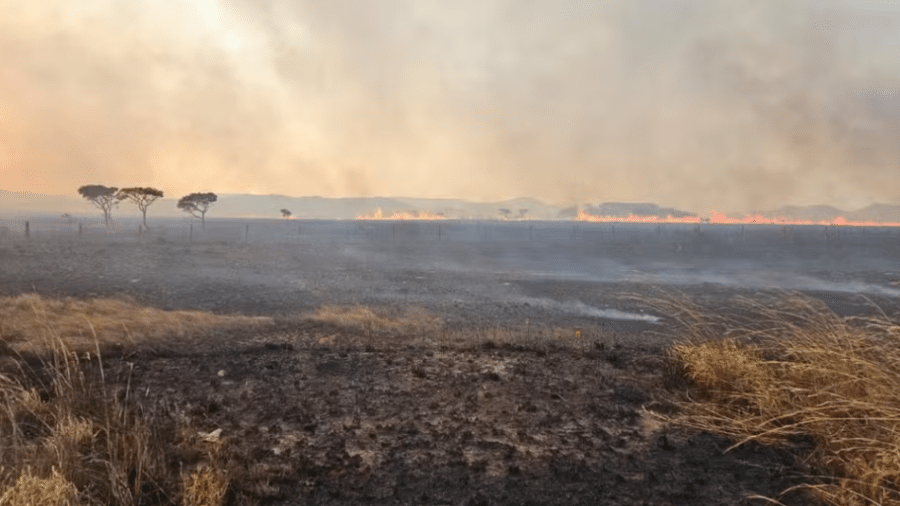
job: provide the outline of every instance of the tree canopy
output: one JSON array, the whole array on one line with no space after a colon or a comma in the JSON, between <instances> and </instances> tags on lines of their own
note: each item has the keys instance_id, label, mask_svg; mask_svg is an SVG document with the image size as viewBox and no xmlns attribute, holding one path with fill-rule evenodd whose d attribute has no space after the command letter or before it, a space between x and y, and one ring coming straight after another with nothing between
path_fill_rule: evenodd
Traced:
<instances>
[{"instance_id":1,"label":"tree canopy","mask_svg":"<svg viewBox=\"0 0 900 506\"><path fill-rule=\"evenodd\" d=\"M205 227L205 215L211 205L217 201L217 195L213 193L192 193L183 197L178 202L176 207L196 217L200 217Z\"/></svg>"},{"instance_id":2,"label":"tree canopy","mask_svg":"<svg viewBox=\"0 0 900 506\"><path fill-rule=\"evenodd\" d=\"M143 224L146 228L146 212L148 207L156 200L164 196L164 193L158 189L146 187L132 187L119 190L117 197L120 200L129 200L136 204L143 214Z\"/></svg>"},{"instance_id":3,"label":"tree canopy","mask_svg":"<svg viewBox=\"0 0 900 506\"><path fill-rule=\"evenodd\" d=\"M118 187L109 187L101 185L86 185L78 188L78 193L84 198L91 202L104 213L105 225L109 226L111 219L111 213L112 207L118 204Z\"/></svg>"}]
</instances>

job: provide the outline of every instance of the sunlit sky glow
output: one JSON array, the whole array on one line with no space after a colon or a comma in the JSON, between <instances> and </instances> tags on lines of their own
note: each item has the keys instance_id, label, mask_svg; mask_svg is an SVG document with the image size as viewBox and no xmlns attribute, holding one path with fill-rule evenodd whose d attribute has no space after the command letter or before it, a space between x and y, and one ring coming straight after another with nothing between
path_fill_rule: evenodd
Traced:
<instances>
[{"instance_id":1,"label":"sunlit sky glow","mask_svg":"<svg viewBox=\"0 0 900 506\"><path fill-rule=\"evenodd\" d=\"M271 0L208 0L160 2L153 0L4 0L0 12L0 189L71 195L83 184L156 187L173 196L197 191L267 193L290 195L452 197L492 201L529 195L556 205L608 201L648 201L695 211L767 209L789 204L828 204L852 210L874 202L900 202L900 3L826 0L611 0L507 0L446 2L439 0Z\"/></svg>"}]
</instances>

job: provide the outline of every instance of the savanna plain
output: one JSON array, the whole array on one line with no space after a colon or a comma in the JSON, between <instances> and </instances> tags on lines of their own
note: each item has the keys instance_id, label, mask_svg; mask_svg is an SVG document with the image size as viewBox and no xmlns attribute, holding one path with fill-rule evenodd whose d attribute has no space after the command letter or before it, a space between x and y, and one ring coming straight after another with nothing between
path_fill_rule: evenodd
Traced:
<instances>
[{"instance_id":1,"label":"savanna plain","mask_svg":"<svg viewBox=\"0 0 900 506\"><path fill-rule=\"evenodd\" d=\"M42 232L38 221L27 237L11 232L0 238L0 504L234 505L377 504L487 505L500 504L900 504L900 231L892 229L522 223L273 222L193 224L162 220L139 234L124 225L119 232Z\"/></svg>"}]
</instances>

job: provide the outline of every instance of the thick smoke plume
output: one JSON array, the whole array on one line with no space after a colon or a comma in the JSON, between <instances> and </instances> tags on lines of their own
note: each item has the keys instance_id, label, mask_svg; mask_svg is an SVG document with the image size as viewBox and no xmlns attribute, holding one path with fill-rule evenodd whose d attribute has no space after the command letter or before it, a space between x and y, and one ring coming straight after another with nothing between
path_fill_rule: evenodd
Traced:
<instances>
[{"instance_id":1,"label":"thick smoke plume","mask_svg":"<svg viewBox=\"0 0 900 506\"><path fill-rule=\"evenodd\" d=\"M4 0L0 14L0 189L72 194L79 185L155 186L174 196L196 191L277 193L294 195L459 197L480 200L532 196L558 204L610 201L649 201L693 211L766 209L786 204L828 204L851 209L874 201L897 202L900 158L900 65L900 8L881 2L822 0L619 0L596 2L578 0L451 2L435 0L333 1L293 0L114 1Z\"/></svg>"}]
</instances>

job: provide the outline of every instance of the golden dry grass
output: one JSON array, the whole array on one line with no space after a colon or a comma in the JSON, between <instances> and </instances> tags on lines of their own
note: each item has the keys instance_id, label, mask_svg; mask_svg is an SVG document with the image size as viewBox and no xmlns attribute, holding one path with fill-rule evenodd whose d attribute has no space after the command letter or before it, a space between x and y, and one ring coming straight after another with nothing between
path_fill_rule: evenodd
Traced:
<instances>
[{"instance_id":1,"label":"golden dry grass","mask_svg":"<svg viewBox=\"0 0 900 506\"><path fill-rule=\"evenodd\" d=\"M220 470L203 465L184 476L182 482L183 498L181 504L185 506L220 506L224 503L228 486L228 479L225 473Z\"/></svg>"},{"instance_id":2,"label":"golden dry grass","mask_svg":"<svg viewBox=\"0 0 900 506\"><path fill-rule=\"evenodd\" d=\"M326 323L365 333L392 334L396 335L433 333L441 329L443 323L441 319L424 309L408 307L398 311L380 310L365 306L336 306L326 305L311 314L308 319L319 322Z\"/></svg>"},{"instance_id":3,"label":"golden dry grass","mask_svg":"<svg viewBox=\"0 0 900 506\"><path fill-rule=\"evenodd\" d=\"M201 334L215 328L249 326L270 323L271 318L221 315L198 311L168 311L142 306L127 298L96 298L88 299L66 298L50 298L35 294L26 294L13 297L0 297L0 341L5 341L18 351L43 352L47 349L34 349L38 345L49 341L35 337L49 335L58 337L69 348L79 352L90 351L95 347L95 339L102 346L109 344L136 344L185 338L189 336Z\"/></svg>"},{"instance_id":4,"label":"golden dry grass","mask_svg":"<svg viewBox=\"0 0 900 506\"><path fill-rule=\"evenodd\" d=\"M77 506L81 503L78 498L78 493L74 485L53 468L50 476L46 478L39 478L28 472L21 474L14 484L0 495L0 506Z\"/></svg>"},{"instance_id":5,"label":"golden dry grass","mask_svg":"<svg viewBox=\"0 0 900 506\"><path fill-rule=\"evenodd\" d=\"M166 464L166 453L194 443L177 440L177 433L196 433L195 429L181 425L171 415L129 402L129 391L119 398L106 384L102 371L101 337L115 343L117 325L140 314L136 340L166 337L161 331L197 332L215 325L246 323L257 324L259 319L230 318L193 312L167 312L143 309L127 301L106 299L82 301L72 299L49 300L32 295L5 299L1 304L4 329L27 333L27 351L41 351L41 367L46 377L37 383L21 374L0 373L0 505L125 505L146 504L148 498L180 498L185 505L220 505L227 489L227 475L216 467L218 457L201 444L199 464L175 471ZM86 346L85 326L79 319L96 322L90 365L84 362L72 346ZM89 366L100 372L99 380L90 378L86 371ZM21 361L7 351L5 360ZM20 373L29 368L19 363Z\"/></svg>"},{"instance_id":6,"label":"golden dry grass","mask_svg":"<svg viewBox=\"0 0 900 506\"><path fill-rule=\"evenodd\" d=\"M820 303L797 295L787 295L776 299L760 300L740 299L729 314L713 314L680 298L660 305L680 323L688 338L670 349L677 374L691 381L682 403L684 411L670 421L692 428L724 434L734 438L736 446L752 441L801 449L800 441L813 442L812 454L803 456L816 472L805 488L827 503L843 505L900 505L900 325L885 314L871 318L841 318Z\"/></svg>"},{"instance_id":7,"label":"golden dry grass","mask_svg":"<svg viewBox=\"0 0 900 506\"><path fill-rule=\"evenodd\" d=\"M29 386L21 379L4 376L0 389L0 469L5 470L0 477L0 491L18 499L9 504L55 504L59 490L78 490L79 504L133 504L146 484L154 483L157 488L169 480L164 463L162 437L131 408L109 397L103 384L96 385L87 380L77 354L67 349L58 339L49 357L45 359L44 368L50 377L48 385ZM34 502L19 502L30 489L36 494ZM47 496L39 495L39 490L44 490ZM46 483L42 489L37 483Z\"/></svg>"}]
</instances>

